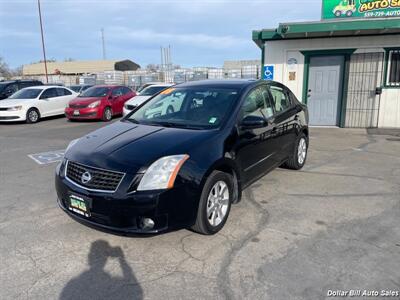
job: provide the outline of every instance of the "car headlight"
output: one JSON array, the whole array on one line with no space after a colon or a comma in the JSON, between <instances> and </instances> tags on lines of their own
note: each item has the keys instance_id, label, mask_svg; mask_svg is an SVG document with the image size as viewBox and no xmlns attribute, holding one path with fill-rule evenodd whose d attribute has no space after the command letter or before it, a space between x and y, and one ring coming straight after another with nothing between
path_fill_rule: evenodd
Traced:
<instances>
[{"instance_id":1,"label":"car headlight","mask_svg":"<svg viewBox=\"0 0 400 300\"><path fill-rule=\"evenodd\" d=\"M96 101L88 105L89 108L95 108L99 106L101 101Z\"/></svg>"},{"instance_id":2,"label":"car headlight","mask_svg":"<svg viewBox=\"0 0 400 300\"><path fill-rule=\"evenodd\" d=\"M75 139L71 141L67 147L65 151L66 154L70 148L71 149L79 140L80 139Z\"/></svg>"},{"instance_id":3,"label":"car headlight","mask_svg":"<svg viewBox=\"0 0 400 300\"><path fill-rule=\"evenodd\" d=\"M180 169L184 163L189 157L189 155L175 155L173 156L169 156L163 157L154 162L147 170L141 180L137 189L139 191L169 189L173 187L175 180Z\"/></svg>"},{"instance_id":4,"label":"car headlight","mask_svg":"<svg viewBox=\"0 0 400 300\"><path fill-rule=\"evenodd\" d=\"M17 111L22 110L22 106L16 106L14 107L10 107L6 110L9 111Z\"/></svg>"}]
</instances>

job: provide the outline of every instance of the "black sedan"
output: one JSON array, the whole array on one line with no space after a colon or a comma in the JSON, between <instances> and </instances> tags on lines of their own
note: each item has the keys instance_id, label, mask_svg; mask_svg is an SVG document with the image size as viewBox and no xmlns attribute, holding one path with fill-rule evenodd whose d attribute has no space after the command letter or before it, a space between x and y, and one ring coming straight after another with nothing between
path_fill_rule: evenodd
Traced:
<instances>
[{"instance_id":1,"label":"black sedan","mask_svg":"<svg viewBox=\"0 0 400 300\"><path fill-rule=\"evenodd\" d=\"M95 131L71 143L66 151L65 158L56 170L56 187L59 206L72 217L86 224L121 233L156 233L172 229L191 227L194 231L204 234L213 234L221 230L227 220L232 204L239 202L244 188L275 168L281 166L297 170L302 168L306 161L308 146L308 112L306 106L300 103L288 88L276 82L262 81L201 81L182 84L167 89L154 96L120 121Z\"/></svg>"}]
</instances>

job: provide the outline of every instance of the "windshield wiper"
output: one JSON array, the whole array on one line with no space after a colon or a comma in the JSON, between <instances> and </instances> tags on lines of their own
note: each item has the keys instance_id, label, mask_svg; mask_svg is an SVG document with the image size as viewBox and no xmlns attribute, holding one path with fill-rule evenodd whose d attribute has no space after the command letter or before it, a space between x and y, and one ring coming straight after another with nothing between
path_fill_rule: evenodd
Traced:
<instances>
[{"instance_id":1,"label":"windshield wiper","mask_svg":"<svg viewBox=\"0 0 400 300\"><path fill-rule=\"evenodd\" d=\"M133 118L128 118L123 120L126 120L132 123L136 124L140 124L140 122Z\"/></svg>"},{"instance_id":2,"label":"windshield wiper","mask_svg":"<svg viewBox=\"0 0 400 300\"><path fill-rule=\"evenodd\" d=\"M150 123L146 123L146 124L155 126L159 126L171 128L180 128L189 129L200 130L205 129L201 126L191 125L179 123L169 122L154 122Z\"/></svg>"}]
</instances>

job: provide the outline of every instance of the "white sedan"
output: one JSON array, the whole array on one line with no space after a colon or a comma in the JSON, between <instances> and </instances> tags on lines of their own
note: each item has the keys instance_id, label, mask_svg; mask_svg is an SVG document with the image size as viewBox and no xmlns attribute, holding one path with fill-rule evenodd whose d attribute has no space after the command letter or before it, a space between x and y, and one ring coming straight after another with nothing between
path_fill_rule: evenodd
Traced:
<instances>
[{"instance_id":1,"label":"white sedan","mask_svg":"<svg viewBox=\"0 0 400 300\"><path fill-rule=\"evenodd\" d=\"M67 88L58 86L36 86L22 89L6 99L0 101L0 122L19 121L25 121L28 123L37 123L42 117L46 117L58 115L63 115L65 109L70 101L78 96L79 94Z\"/></svg>"},{"instance_id":2,"label":"white sedan","mask_svg":"<svg viewBox=\"0 0 400 300\"><path fill-rule=\"evenodd\" d=\"M172 86L172 84L154 84L145 88L138 94L134 97L128 100L125 104L123 110L123 116L125 116L138 106L140 105L153 96L165 89Z\"/></svg>"}]
</instances>

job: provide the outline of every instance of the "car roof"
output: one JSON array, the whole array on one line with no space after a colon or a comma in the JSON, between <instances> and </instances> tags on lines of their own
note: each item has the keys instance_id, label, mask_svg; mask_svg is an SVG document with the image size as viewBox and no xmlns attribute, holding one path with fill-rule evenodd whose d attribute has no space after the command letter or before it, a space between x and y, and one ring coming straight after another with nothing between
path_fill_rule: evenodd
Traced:
<instances>
[{"instance_id":1,"label":"car roof","mask_svg":"<svg viewBox=\"0 0 400 300\"><path fill-rule=\"evenodd\" d=\"M123 85L95 85L91 87L104 87L109 88L122 87L126 87Z\"/></svg>"},{"instance_id":2,"label":"car roof","mask_svg":"<svg viewBox=\"0 0 400 300\"><path fill-rule=\"evenodd\" d=\"M180 84L177 85L177 87L202 87L223 88L236 88L241 89L250 86L254 85L261 81L257 80L235 79L226 79L224 80L209 80L193 81Z\"/></svg>"},{"instance_id":3,"label":"car roof","mask_svg":"<svg viewBox=\"0 0 400 300\"><path fill-rule=\"evenodd\" d=\"M20 83L29 82L40 82L39 80L33 79L20 79L22 80L18 79L20 80L4 80L0 81L0 83L6 84L15 83L22 82Z\"/></svg>"},{"instance_id":4,"label":"car roof","mask_svg":"<svg viewBox=\"0 0 400 300\"><path fill-rule=\"evenodd\" d=\"M165 83L163 84L153 84L146 87L146 88L153 87L166 87L173 86L173 84L169 83Z\"/></svg>"},{"instance_id":5,"label":"car roof","mask_svg":"<svg viewBox=\"0 0 400 300\"><path fill-rule=\"evenodd\" d=\"M42 89L57 88L65 88L64 86L50 85L41 85L39 86L32 86L24 88L26 89Z\"/></svg>"}]
</instances>

